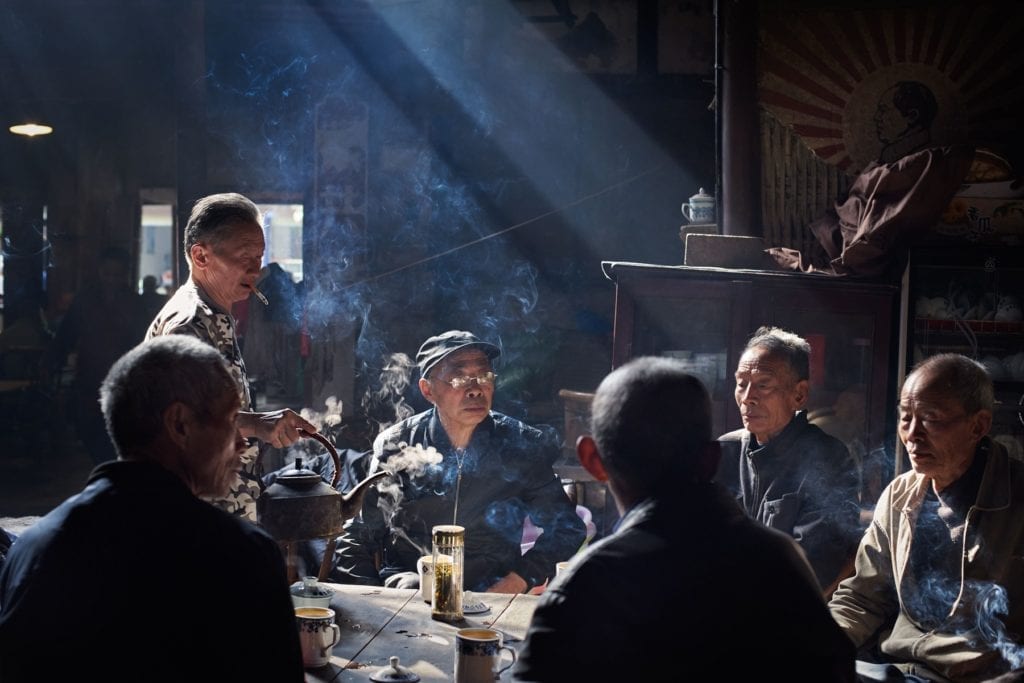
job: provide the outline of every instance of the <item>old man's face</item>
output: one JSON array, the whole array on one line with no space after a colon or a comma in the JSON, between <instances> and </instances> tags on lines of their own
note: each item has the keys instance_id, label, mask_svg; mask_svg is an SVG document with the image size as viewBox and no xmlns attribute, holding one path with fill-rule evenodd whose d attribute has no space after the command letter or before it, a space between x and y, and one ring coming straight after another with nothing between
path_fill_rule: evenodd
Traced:
<instances>
[{"instance_id":1,"label":"old man's face","mask_svg":"<svg viewBox=\"0 0 1024 683\"><path fill-rule=\"evenodd\" d=\"M492 405L494 393L494 382L473 380L458 388L451 386L451 380L458 378L485 378L493 370L488 356L479 348L470 348L454 352L448 356L431 371L430 379L420 384L426 398L435 405L446 428L450 431L471 431L486 418Z\"/></svg>"},{"instance_id":2,"label":"old man's face","mask_svg":"<svg viewBox=\"0 0 1024 683\"><path fill-rule=\"evenodd\" d=\"M252 287L260 275L265 244L261 226L256 223L241 223L232 227L231 235L215 245L201 243L193 247L193 257L194 267L203 269L201 283L208 294L218 303L229 304L245 300L252 292Z\"/></svg>"},{"instance_id":3,"label":"old man's face","mask_svg":"<svg viewBox=\"0 0 1024 683\"><path fill-rule=\"evenodd\" d=\"M236 393L232 391L226 393L223 400L210 408L207 416L193 415L195 429L191 431L185 454L187 474L195 494L216 497L222 497L228 494L236 472L241 464L241 456L247 445L237 426L240 401Z\"/></svg>"},{"instance_id":4,"label":"old man's face","mask_svg":"<svg viewBox=\"0 0 1024 683\"><path fill-rule=\"evenodd\" d=\"M972 414L966 411L958 397L950 395L937 380L934 371L927 369L909 376L901 392L898 430L899 436L907 451L913 470L932 479L936 490L940 491L963 475L972 463L978 441L986 434L992 417L985 409Z\"/></svg>"},{"instance_id":5,"label":"old man's face","mask_svg":"<svg viewBox=\"0 0 1024 683\"><path fill-rule=\"evenodd\" d=\"M796 411L803 406L807 399L808 384L807 380L799 380L796 374L786 361L772 354L765 348L755 347L742 354L735 376L735 398L740 411L744 427L752 433L760 444L765 444L780 433L793 418Z\"/></svg>"}]
</instances>

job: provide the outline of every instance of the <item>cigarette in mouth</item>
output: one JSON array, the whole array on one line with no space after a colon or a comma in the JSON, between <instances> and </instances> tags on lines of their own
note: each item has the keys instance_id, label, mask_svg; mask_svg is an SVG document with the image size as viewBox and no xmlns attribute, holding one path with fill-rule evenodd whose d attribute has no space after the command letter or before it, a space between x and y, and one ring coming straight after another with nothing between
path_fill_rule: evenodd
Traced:
<instances>
[{"instance_id":1,"label":"cigarette in mouth","mask_svg":"<svg viewBox=\"0 0 1024 683\"><path fill-rule=\"evenodd\" d=\"M268 305L269 301L265 295L253 284L252 289L254 294L263 305Z\"/></svg>"}]
</instances>

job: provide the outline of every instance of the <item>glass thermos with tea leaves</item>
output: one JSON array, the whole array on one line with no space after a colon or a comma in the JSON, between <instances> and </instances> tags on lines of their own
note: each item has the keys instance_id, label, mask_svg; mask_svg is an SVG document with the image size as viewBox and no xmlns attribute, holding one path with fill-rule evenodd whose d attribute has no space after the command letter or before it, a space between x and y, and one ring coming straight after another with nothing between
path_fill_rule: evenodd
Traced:
<instances>
[{"instance_id":1,"label":"glass thermos with tea leaves","mask_svg":"<svg viewBox=\"0 0 1024 683\"><path fill-rule=\"evenodd\" d=\"M457 621L463 619L463 591L465 528L457 525L437 525L432 528L432 553L434 573L433 593L431 605L431 615L433 619L444 621Z\"/></svg>"}]
</instances>

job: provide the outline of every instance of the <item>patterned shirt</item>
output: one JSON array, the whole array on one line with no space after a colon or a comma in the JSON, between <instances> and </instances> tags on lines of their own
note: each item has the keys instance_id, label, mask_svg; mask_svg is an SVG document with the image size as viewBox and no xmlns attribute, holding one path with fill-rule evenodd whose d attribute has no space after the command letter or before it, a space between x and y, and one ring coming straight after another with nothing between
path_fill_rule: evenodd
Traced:
<instances>
[{"instance_id":1,"label":"patterned shirt","mask_svg":"<svg viewBox=\"0 0 1024 683\"><path fill-rule=\"evenodd\" d=\"M238 387L242 411L252 410L252 401L243 358L236 339L234 319L231 314L220 309L194 281L190 279L181 286L155 317L146 334L146 339L171 334L181 334L190 335L217 348L227 362L230 371ZM228 494L223 498L207 500L234 515L245 517L256 523L256 500L260 493L258 468L259 462L259 447L255 440L250 440L250 444L241 457L242 463Z\"/></svg>"}]
</instances>

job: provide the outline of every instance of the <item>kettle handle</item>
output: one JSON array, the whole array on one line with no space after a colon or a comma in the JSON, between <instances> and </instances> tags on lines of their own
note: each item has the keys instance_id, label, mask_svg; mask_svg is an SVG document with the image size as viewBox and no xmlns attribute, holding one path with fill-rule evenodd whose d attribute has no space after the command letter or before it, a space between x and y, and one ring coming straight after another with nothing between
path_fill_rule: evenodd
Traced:
<instances>
[{"instance_id":1,"label":"kettle handle","mask_svg":"<svg viewBox=\"0 0 1024 683\"><path fill-rule=\"evenodd\" d=\"M331 455L334 465L334 474L331 484L332 488L335 487L340 479L340 461L339 456L335 447L326 437L319 433L310 433L300 428L298 431L301 436L314 439L320 442Z\"/></svg>"}]
</instances>

